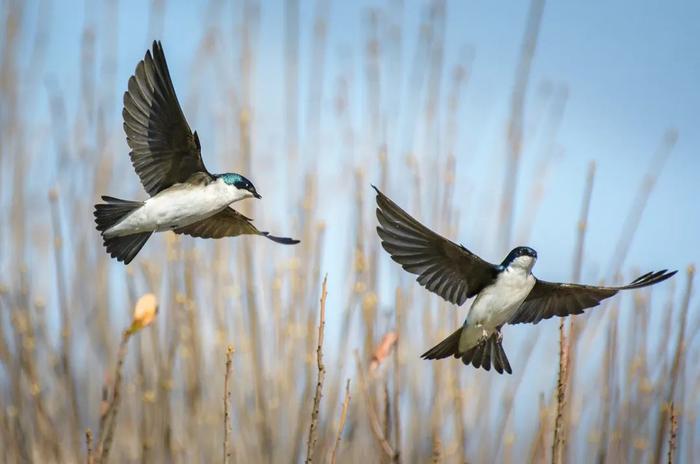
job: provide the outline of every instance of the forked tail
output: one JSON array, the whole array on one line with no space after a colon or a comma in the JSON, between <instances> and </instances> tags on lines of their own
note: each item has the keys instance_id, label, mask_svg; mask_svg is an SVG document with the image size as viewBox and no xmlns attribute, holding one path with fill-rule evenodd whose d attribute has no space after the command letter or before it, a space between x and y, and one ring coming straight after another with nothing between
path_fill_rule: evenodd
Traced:
<instances>
[{"instance_id":1,"label":"forked tail","mask_svg":"<svg viewBox=\"0 0 700 464\"><path fill-rule=\"evenodd\" d=\"M476 346L464 352L459 352L459 344L462 328L462 326L444 340L429 350L421 356L424 359L440 359L452 356L456 358L461 358L462 362L466 365L470 364L476 368L482 368L489 371L492 365L499 374L506 372L512 375L512 370L502 345L501 335L499 331L493 332L487 339L482 341Z\"/></svg>"},{"instance_id":2,"label":"forked tail","mask_svg":"<svg viewBox=\"0 0 700 464\"><path fill-rule=\"evenodd\" d=\"M146 232L123 236L106 237L105 232L118 223L136 209L142 206L143 202L123 200L107 196L102 196L102 200L107 203L96 204L94 213L97 230L101 232L103 239L103 244L110 255L125 264L129 264L141 249L153 232Z\"/></svg>"}]
</instances>

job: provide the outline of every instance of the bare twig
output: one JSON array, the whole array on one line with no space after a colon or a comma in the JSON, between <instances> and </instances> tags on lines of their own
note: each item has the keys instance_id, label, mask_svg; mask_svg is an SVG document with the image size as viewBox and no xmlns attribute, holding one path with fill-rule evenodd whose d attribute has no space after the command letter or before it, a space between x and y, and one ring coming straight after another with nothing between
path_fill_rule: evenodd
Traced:
<instances>
[{"instance_id":1,"label":"bare twig","mask_svg":"<svg viewBox=\"0 0 700 464\"><path fill-rule=\"evenodd\" d=\"M350 392L350 379L347 379L346 383L345 394L342 407L341 413L340 420L337 431L333 449L329 460L330 464L335 464L336 460L337 453L341 439L342 432L344 427L347 416L348 408L351 397Z\"/></svg>"},{"instance_id":2,"label":"bare twig","mask_svg":"<svg viewBox=\"0 0 700 464\"><path fill-rule=\"evenodd\" d=\"M232 346L228 345L226 352L225 371L224 394L224 429L223 452L223 461L225 464L229 462L231 455L229 448L230 420L230 398L231 394L229 390L229 385L232 361L232 357L234 350Z\"/></svg>"},{"instance_id":3,"label":"bare twig","mask_svg":"<svg viewBox=\"0 0 700 464\"><path fill-rule=\"evenodd\" d=\"M554 423L552 450L551 462L554 464L562 462L561 450L564 439L563 434L564 421L563 420L564 407L566 399L566 386L568 355L568 347L564 324L564 318L560 318L559 325L559 335L560 339L559 346L559 368L557 384L556 408L555 425Z\"/></svg>"},{"instance_id":4,"label":"bare twig","mask_svg":"<svg viewBox=\"0 0 700 464\"><path fill-rule=\"evenodd\" d=\"M573 319L570 323L568 338L564 326L564 317L559 320L559 370L557 384L557 399L555 420L553 436L551 463L557 463L562 462L565 448L566 432L565 428L566 424L564 417L566 413L567 391L570 369L570 359L573 331ZM590 206L595 168L595 162L590 162L580 218L578 224L578 234L572 281L577 282L580 278L588 216Z\"/></svg>"},{"instance_id":5,"label":"bare twig","mask_svg":"<svg viewBox=\"0 0 700 464\"><path fill-rule=\"evenodd\" d=\"M370 398L363 367L360 361L359 354L355 350L355 355L358 372L360 376L360 385L368 412L368 415L371 429L381 448L388 458L395 459L396 454L390 443L388 441L384 434L377 412L374 408Z\"/></svg>"},{"instance_id":6,"label":"bare twig","mask_svg":"<svg viewBox=\"0 0 700 464\"><path fill-rule=\"evenodd\" d=\"M401 421L400 410L401 378L399 352L399 341L397 337L394 349L393 401L393 415L394 425L393 429L394 437L394 446L397 458L401 456ZM397 288L395 300L395 310L396 330L398 334L401 330L403 320L402 311L402 301L400 289Z\"/></svg>"},{"instance_id":7,"label":"bare twig","mask_svg":"<svg viewBox=\"0 0 700 464\"><path fill-rule=\"evenodd\" d=\"M680 376L680 370L685 344L685 333L687 322L688 310L692 293L693 280L695 269L692 265L687 268L687 285L681 309L681 318L679 326L680 333L677 340L670 372L670 386L667 395L667 402L670 403L674 401L678 380ZM659 424L656 436L654 462L661 462L663 445L665 433L665 428L668 422L668 418L665 411L660 415Z\"/></svg>"},{"instance_id":8,"label":"bare twig","mask_svg":"<svg viewBox=\"0 0 700 464\"><path fill-rule=\"evenodd\" d=\"M86 460L87 464L92 464L94 459L93 452L93 435L91 429L88 428L85 433L86 443L86 451L87 449Z\"/></svg>"},{"instance_id":9,"label":"bare twig","mask_svg":"<svg viewBox=\"0 0 700 464\"><path fill-rule=\"evenodd\" d=\"M318 372L309 432L307 443L307 450L306 463L311 463L313 459L313 451L316 445L319 411L325 373L325 367L323 363L323 353L322 348L323 344L325 321L325 309L327 293L327 275L323 281L320 303L320 318L318 332L317 357L317 364Z\"/></svg>"},{"instance_id":10,"label":"bare twig","mask_svg":"<svg viewBox=\"0 0 700 464\"><path fill-rule=\"evenodd\" d=\"M676 447L677 429L678 425L676 412L673 401L670 404L670 430L668 446L667 464L673 464L674 460L674 454Z\"/></svg>"},{"instance_id":11,"label":"bare twig","mask_svg":"<svg viewBox=\"0 0 700 464\"><path fill-rule=\"evenodd\" d=\"M97 462L102 463L106 462L108 457L113 439L116 426L116 419L121 397L122 369L127 352L128 342L132 332L126 329L123 333L119 349L112 390L113 394L112 399L107 408L100 423L100 435L97 450Z\"/></svg>"}]
</instances>

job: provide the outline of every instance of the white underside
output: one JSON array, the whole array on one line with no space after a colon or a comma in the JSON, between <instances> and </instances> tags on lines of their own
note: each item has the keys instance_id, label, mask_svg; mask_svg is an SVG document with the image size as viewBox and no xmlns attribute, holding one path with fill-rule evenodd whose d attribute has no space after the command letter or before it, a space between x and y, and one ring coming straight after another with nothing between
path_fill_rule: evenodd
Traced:
<instances>
[{"instance_id":1,"label":"white underside","mask_svg":"<svg viewBox=\"0 0 700 464\"><path fill-rule=\"evenodd\" d=\"M494 284L483 289L478 295L470 308L460 337L459 346L460 352L464 352L477 345L484 337L488 337L500 326L509 321L535 285L536 280L530 272L531 265L525 268L517 267L510 267L499 274Z\"/></svg>"},{"instance_id":2,"label":"white underside","mask_svg":"<svg viewBox=\"0 0 700 464\"><path fill-rule=\"evenodd\" d=\"M253 196L248 191L240 190L218 181L205 186L192 187L186 184L176 184L148 199L141 207L134 211L117 224L106 231L104 235L108 237L129 235L137 233L165 231L180 228L205 219L219 212L232 203Z\"/></svg>"}]
</instances>

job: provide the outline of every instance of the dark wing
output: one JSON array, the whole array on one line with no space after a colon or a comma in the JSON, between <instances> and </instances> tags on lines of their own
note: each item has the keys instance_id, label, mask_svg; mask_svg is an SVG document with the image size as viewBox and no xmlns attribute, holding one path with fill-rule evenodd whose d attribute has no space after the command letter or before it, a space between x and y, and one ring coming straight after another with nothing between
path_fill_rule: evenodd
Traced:
<instances>
[{"instance_id":1,"label":"dark wing","mask_svg":"<svg viewBox=\"0 0 700 464\"><path fill-rule=\"evenodd\" d=\"M562 317L583 313L584 309L597 306L601 301L614 295L622 290L641 288L661 282L673 276L677 271L669 272L665 270L657 272L644 274L626 286L612 287L604 287L563 283L554 283L538 280L530 293L508 324L527 323L537 323L542 320L557 316Z\"/></svg>"},{"instance_id":2,"label":"dark wing","mask_svg":"<svg viewBox=\"0 0 700 464\"><path fill-rule=\"evenodd\" d=\"M152 196L176 183L185 181L195 172L207 172L202 160L200 146L196 132L193 134L180 107L170 76L161 43L154 41L152 54L147 50L144 60L138 63L135 73L129 80L128 91L124 94L122 115L128 144L131 149L130 156L133 165L146 191Z\"/></svg>"},{"instance_id":3,"label":"dark wing","mask_svg":"<svg viewBox=\"0 0 700 464\"><path fill-rule=\"evenodd\" d=\"M462 246L444 238L424 226L409 215L374 186L377 193L376 199L378 207L376 212L379 223L377 231L381 239L383 248L390 254L393 260L402 265L403 269L418 276L417 281L428 290L457 305L462 305L466 300L479 292L493 281L497 273L497 267L483 260Z\"/></svg>"},{"instance_id":4,"label":"dark wing","mask_svg":"<svg viewBox=\"0 0 700 464\"><path fill-rule=\"evenodd\" d=\"M215 238L230 237L247 234L264 236L275 242L283 244L295 244L300 242L292 238L272 236L268 232L260 231L252 224L252 220L231 208L228 207L218 213L206 219L199 221L187 226L174 230L175 233L188 235L201 238Z\"/></svg>"}]
</instances>

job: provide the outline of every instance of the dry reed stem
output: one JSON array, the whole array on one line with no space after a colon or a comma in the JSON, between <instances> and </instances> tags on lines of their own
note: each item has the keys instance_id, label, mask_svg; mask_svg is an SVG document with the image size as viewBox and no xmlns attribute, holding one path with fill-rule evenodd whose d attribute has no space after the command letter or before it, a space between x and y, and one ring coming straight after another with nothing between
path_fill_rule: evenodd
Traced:
<instances>
[{"instance_id":1,"label":"dry reed stem","mask_svg":"<svg viewBox=\"0 0 700 464\"><path fill-rule=\"evenodd\" d=\"M670 386L666 398L667 404L672 403L675 399L677 384L680 374L683 354L685 350L685 331L687 323L688 310L692 293L693 281L695 270L694 266L690 265L687 269L687 284L681 309L679 325L679 334L677 339L672 361L670 375ZM666 426L668 422L666 415L666 411L662 410L660 414L655 446L654 462L661 462L662 452Z\"/></svg>"},{"instance_id":2,"label":"dry reed stem","mask_svg":"<svg viewBox=\"0 0 700 464\"><path fill-rule=\"evenodd\" d=\"M331 455L329 460L330 464L335 464L343 429L346 421L350 399L351 399L350 390L350 379L347 379L346 383L345 394L342 406L340 419Z\"/></svg>"},{"instance_id":3,"label":"dry reed stem","mask_svg":"<svg viewBox=\"0 0 700 464\"><path fill-rule=\"evenodd\" d=\"M230 412L230 403L231 395L229 387L232 361L234 350L232 346L228 344L226 352L225 370L224 389L224 428L223 451L223 460L224 464L230 462L231 453L229 449L229 437L231 425Z\"/></svg>"},{"instance_id":4,"label":"dry reed stem","mask_svg":"<svg viewBox=\"0 0 700 464\"><path fill-rule=\"evenodd\" d=\"M88 428L85 433L86 443L86 464L92 464L94 459L93 452L93 435L91 429Z\"/></svg>"},{"instance_id":5,"label":"dry reed stem","mask_svg":"<svg viewBox=\"0 0 700 464\"><path fill-rule=\"evenodd\" d=\"M71 340L71 318L69 314L65 278L61 229L61 224L58 201L58 193L55 189L50 191L49 196L51 207L51 219L54 238L54 250L57 285L60 311L60 357L64 384L72 415L72 423L69 427L76 460L79 456L79 444L78 427L80 415L74 378L72 373L70 344Z\"/></svg>"},{"instance_id":6,"label":"dry reed stem","mask_svg":"<svg viewBox=\"0 0 700 464\"><path fill-rule=\"evenodd\" d=\"M393 398L394 440L394 445L396 452L396 459L399 460L401 453L401 421L400 408L401 380L399 345L400 341L397 336L394 352ZM401 291L397 287L395 295L395 321L397 333L400 333L403 324L402 307L403 301L401 297Z\"/></svg>"},{"instance_id":7,"label":"dry reed stem","mask_svg":"<svg viewBox=\"0 0 700 464\"><path fill-rule=\"evenodd\" d=\"M677 416L673 401L670 404L670 430L668 446L667 464L673 464L674 460L674 455L676 447L677 432L678 424Z\"/></svg>"},{"instance_id":8,"label":"dry reed stem","mask_svg":"<svg viewBox=\"0 0 700 464\"><path fill-rule=\"evenodd\" d=\"M323 345L325 322L325 310L327 294L327 276L325 276L323 281L320 302L320 317L318 330L317 359L317 367L318 371L312 411L307 444L307 453L305 462L310 464L313 460L313 452L316 445L320 403L322 395L323 383L325 375L325 366L323 363Z\"/></svg>"},{"instance_id":9,"label":"dry reed stem","mask_svg":"<svg viewBox=\"0 0 700 464\"><path fill-rule=\"evenodd\" d=\"M391 440L392 433L391 424L391 399L389 394L388 381L385 379L382 385L382 397L384 401L383 422L382 424L383 428L383 433L387 440ZM387 462L394 462L397 458L396 453L392 459L387 458Z\"/></svg>"},{"instance_id":10,"label":"dry reed stem","mask_svg":"<svg viewBox=\"0 0 700 464\"><path fill-rule=\"evenodd\" d=\"M360 388L362 392L368 414L369 423L372 431L385 456L394 460L395 452L385 436L382 428L380 420L371 400L367 383L364 371L358 352L354 351L356 363L360 379Z\"/></svg>"},{"instance_id":11,"label":"dry reed stem","mask_svg":"<svg viewBox=\"0 0 700 464\"><path fill-rule=\"evenodd\" d=\"M117 363L115 368L114 379L112 387L112 399L109 403L105 412L100 421L100 434L97 449L97 463L101 464L106 462L108 458L116 427L116 420L121 398L121 391L123 364L126 357L128 344L131 334L127 329L123 333L118 353Z\"/></svg>"},{"instance_id":12,"label":"dry reed stem","mask_svg":"<svg viewBox=\"0 0 700 464\"><path fill-rule=\"evenodd\" d=\"M564 324L564 317L559 320L559 367L557 385L557 399L551 458L553 464L562 462L565 454L566 428L565 416L567 412L567 393L569 378L570 366L569 362L571 353L573 330L573 320L570 324L568 338L566 334ZM595 162L590 162L588 171L581 212L577 229L578 231L573 273L573 282L578 282L580 278L588 217L590 206L595 169Z\"/></svg>"},{"instance_id":13,"label":"dry reed stem","mask_svg":"<svg viewBox=\"0 0 700 464\"><path fill-rule=\"evenodd\" d=\"M566 385L568 357L568 347L564 324L565 319L560 317L559 324L559 367L556 394L556 404L555 421L553 429L552 453L551 460L552 464L556 464L562 462L562 457L561 453L564 440L564 422L563 417L566 398Z\"/></svg>"}]
</instances>

